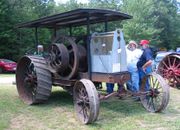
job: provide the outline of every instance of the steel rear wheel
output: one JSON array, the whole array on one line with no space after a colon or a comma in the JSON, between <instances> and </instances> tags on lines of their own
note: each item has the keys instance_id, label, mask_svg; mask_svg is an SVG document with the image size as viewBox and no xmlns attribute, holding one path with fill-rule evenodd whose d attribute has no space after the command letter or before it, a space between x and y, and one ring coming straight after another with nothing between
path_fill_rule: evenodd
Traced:
<instances>
[{"instance_id":1,"label":"steel rear wheel","mask_svg":"<svg viewBox=\"0 0 180 130\"><path fill-rule=\"evenodd\" d=\"M148 75L143 79L142 84L140 89L143 94L140 96L141 102L146 110L150 111L151 112L160 112L164 110L167 106L169 101L169 87L165 80L159 75L155 73L151 73L153 74ZM148 84L148 87L146 87L146 84Z\"/></svg>"},{"instance_id":2,"label":"steel rear wheel","mask_svg":"<svg viewBox=\"0 0 180 130\"><path fill-rule=\"evenodd\" d=\"M73 90L74 97L74 101L75 109L78 119L84 124L88 124L93 122L97 120L99 113L99 99L97 91L93 83L89 80L85 79L81 79L80 81L77 81L74 87L74 92Z\"/></svg>"},{"instance_id":3,"label":"steel rear wheel","mask_svg":"<svg viewBox=\"0 0 180 130\"><path fill-rule=\"evenodd\" d=\"M21 58L18 63L16 73L16 78L17 88L20 98L26 103L30 105L33 104L45 102L47 100L51 93L52 84L51 77L51 73L47 70L47 66L45 61L44 58L40 57L29 56L25 56Z\"/></svg>"},{"instance_id":4,"label":"steel rear wheel","mask_svg":"<svg viewBox=\"0 0 180 130\"><path fill-rule=\"evenodd\" d=\"M160 63L158 67L158 72L161 76L162 74L162 77L168 80L168 84L172 87L179 88L180 82L180 54L172 53L174 54L167 55Z\"/></svg>"}]
</instances>

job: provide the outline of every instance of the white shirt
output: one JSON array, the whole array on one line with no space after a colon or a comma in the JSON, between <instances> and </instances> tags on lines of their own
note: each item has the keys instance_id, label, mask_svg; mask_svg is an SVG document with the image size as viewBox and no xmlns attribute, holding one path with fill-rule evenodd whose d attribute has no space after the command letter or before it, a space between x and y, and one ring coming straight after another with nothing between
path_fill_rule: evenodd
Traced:
<instances>
[{"instance_id":1,"label":"white shirt","mask_svg":"<svg viewBox=\"0 0 180 130\"><path fill-rule=\"evenodd\" d=\"M126 48L127 56L127 65L128 71L132 72L137 71L137 63L143 52L141 51L143 50L137 49L136 49L132 51Z\"/></svg>"}]
</instances>

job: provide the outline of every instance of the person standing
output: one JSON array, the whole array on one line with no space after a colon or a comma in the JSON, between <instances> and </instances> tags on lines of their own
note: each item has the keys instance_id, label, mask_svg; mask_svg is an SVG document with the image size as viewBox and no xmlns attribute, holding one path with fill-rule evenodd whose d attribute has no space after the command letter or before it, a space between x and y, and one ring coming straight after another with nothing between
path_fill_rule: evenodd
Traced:
<instances>
[{"instance_id":1,"label":"person standing","mask_svg":"<svg viewBox=\"0 0 180 130\"><path fill-rule=\"evenodd\" d=\"M128 45L127 46L127 51L126 49L127 55L127 68L129 73L130 71L131 79L127 82L127 86L130 91L134 92L138 92L139 90L139 74L137 66L137 63L142 54L142 50L141 50L137 48L138 46L136 42L134 41L130 41Z\"/></svg>"},{"instance_id":2,"label":"person standing","mask_svg":"<svg viewBox=\"0 0 180 130\"><path fill-rule=\"evenodd\" d=\"M141 40L140 43L141 47L142 45L143 53L140 58L138 62L137 61L137 65L139 73L140 81L144 78L143 77L152 72L152 63L153 57L151 49L149 47L150 42L147 40ZM149 88L148 82L146 82L145 89L148 90Z\"/></svg>"},{"instance_id":3,"label":"person standing","mask_svg":"<svg viewBox=\"0 0 180 130\"><path fill-rule=\"evenodd\" d=\"M133 92L138 92L139 90L139 75L137 67L137 65L136 65L139 59L142 54L142 51L136 47L138 47L138 46L136 42L132 40L131 40L127 46L126 45L127 59L127 65L128 73L129 71L131 75L131 79L128 81L127 85L129 90ZM114 84L112 83L106 83L107 88L107 92L108 94L112 93L114 88ZM118 91L123 91L123 86L119 84L118 85Z\"/></svg>"}]
</instances>

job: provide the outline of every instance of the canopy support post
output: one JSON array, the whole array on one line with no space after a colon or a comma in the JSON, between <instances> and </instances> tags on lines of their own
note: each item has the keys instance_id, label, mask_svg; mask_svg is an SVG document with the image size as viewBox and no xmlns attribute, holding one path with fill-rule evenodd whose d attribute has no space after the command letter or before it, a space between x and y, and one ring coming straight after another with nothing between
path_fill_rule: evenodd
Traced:
<instances>
[{"instance_id":1,"label":"canopy support post","mask_svg":"<svg viewBox=\"0 0 180 130\"><path fill-rule=\"evenodd\" d=\"M57 34L57 30L55 26L53 34L54 38L56 38Z\"/></svg>"},{"instance_id":2,"label":"canopy support post","mask_svg":"<svg viewBox=\"0 0 180 130\"><path fill-rule=\"evenodd\" d=\"M90 34L90 18L89 20L90 15L88 12L87 21L87 48L88 52L87 50L88 64L88 76L91 81L92 74L91 76L91 72L92 68L91 65L91 56L90 43L90 37L91 39Z\"/></svg>"},{"instance_id":3,"label":"canopy support post","mask_svg":"<svg viewBox=\"0 0 180 130\"><path fill-rule=\"evenodd\" d=\"M38 43L38 29L39 28L35 27L35 49L37 49Z\"/></svg>"},{"instance_id":4,"label":"canopy support post","mask_svg":"<svg viewBox=\"0 0 180 130\"><path fill-rule=\"evenodd\" d=\"M70 36L72 36L72 26L69 27Z\"/></svg>"},{"instance_id":5,"label":"canopy support post","mask_svg":"<svg viewBox=\"0 0 180 130\"><path fill-rule=\"evenodd\" d=\"M105 20L104 26L105 28L105 32L108 32L108 19L106 15Z\"/></svg>"}]
</instances>

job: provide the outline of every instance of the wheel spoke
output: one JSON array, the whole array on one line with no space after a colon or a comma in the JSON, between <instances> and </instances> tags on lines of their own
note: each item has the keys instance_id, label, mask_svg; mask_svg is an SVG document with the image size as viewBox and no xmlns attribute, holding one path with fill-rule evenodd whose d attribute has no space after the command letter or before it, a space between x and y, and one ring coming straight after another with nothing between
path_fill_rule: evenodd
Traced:
<instances>
[{"instance_id":1,"label":"wheel spoke","mask_svg":"<svg viewBox=\"0 0 180 130\"><path fill-rule=\"evenodd\" d=\"M151 78L152 86L153 90L155 86L154 77L150 76Z\"/></svg>"},{"instance_id":2,"label":"wheel spoke","mask_svg":"<svg viewBox=\"0 0 180 130\"><path fill-rule=\"evenodd\" d=\"M148 98L149 98L147 102L148 108L149 109L151 105L151 101L152 99L149 95Z\"/></svg>"},{"instance_id":3,"label":"wheel spoke","mask_svg":"<svg viewBox=\"0 0 180 130\"><path fill-rule=\"evenodd\" d=\"M158 88L159 83L157 79L155 80L154 89Z\"/></svg>"},{"instance_id":4,"label":"wheel spoke","mask_svg":"<svg viewBox=\"0 0 180 130\"><path fill-rule=\"evenodd\" d=\"M158 81L156 89L160 89L161 87L160 82Z\"/></svg>"},{"instance_id":5,"label":"wheel spoke","mask_svg":"<svg viewBox=\"0 0 180 130\"><path fill-rule=\"evenodd\" d=\"M159 67L159 70L162 70L164 72L168 71L162 67Z\"/></svg>"},{"instance_id":6,"label":"wheel spoke","mask_svg":"<svg viewBox=\"0 0 180 130\"><path fill-rule=\"evenodd\" d=\"M89 117L88 110L89 112L89 108L86 106L84 110L85 110L85 115L87 119Z\"/></svg>"},{"instance_id":7,"label":"wheel spoke","mask_svg":"<svg viewBox=\"0 0 180 130\"><path fill-rule=\"evenodd\" d=\"M169 68L163 60L162 64L163 63L167 69Z\"/></svg>"},{"instance_id":8,"label":"wheel spoke","mask_svg":"<svg viewBox=\"0 0 180 130\"><path fill-rule=\"evenodd\" d=\"M171 67L170 58L168 55L167 60L168 58L169 67Z\"/></svg>"},{"instance_id":9,"label":"wheel spoke","mask_svg":"<svg viewBox=\"0 0 180 130\"><path fill-rule=\"evenodd\" d=\"M26 71L27 69L26 73L31 74L32 72L31 68L30 70L30 65L28 66L26 66Z\"/></svg>"},{"instance_id":10,"label":"wheel spoke","mask_svg":"<svg viewBox=\"0 0 180 130\"><path fill-rule=\"evenodd\" d=\"M176 58L174 58L173 64L173 68L174 66L175 68Z\"/></svg>"},{"instance_id":11,"label":"wheel spoke","mask_svg":"<svg viewBox=\"0 0 180 130\"><path fill-rule=\"evenodd\" d=\"M81 99L76 99L77 104L83 103L83 100Z\"/></svg>"},{"instance_id":12,"label":"wheel spoke","mask_svg":"<svg viewBox=\"0 0 180 130\"><path fill-rule=\"evenodd\" d=\"M26 88L26 89L30 95L34 96L36 94L37 82L36 72L34 68L34 64L32 63L30 63L30 64L26 66L26 72L24 74L25 76L24 81L24 85Z\"/></svg>"},{"instance_id":13,"label":"wheel spoke","mask_svg":"<svg viewBox=\"0 0 180 130\"><path fill-rule=\"evenodd\" d=\"M85 109L83 107L83 111L84 123L86 118L85 112Z\"/></svg>"},{"instance_id":14,"label":"wheel spoke","mask_svg":"<svg viewBox=\"0 0 180 130\"><path fill-rule=\"evenodd\" d=\"M155 112L155 105L153 100L155 99L152 97L152 105Z\"/></svg>"},{"instance_id":15,"label":"wheel spoke","mask_svg":"<svg viewBox=\"0 0 180 130\"><path fill-rule=\"evenodd\" d=\"M177 77L179 76L176 76L174 77L178 84L179 82L180 84L180 78Z\"/></svg>"},{"instance_id":16,"label":"wheel spoke","mask_svg":"<svg viewBox=\"0 0 180 130\"><path fill-rule=\"evenodd\" d=\"M35 85L32 89L32 95L35 96L36 92L37 85L36 87Z\"/></svg>"},{"instance_id":17,"label":"wheel spoke","mask_svg":"<svg viewBox=\"0 0 180 130\"><path fill-rule=\"evenodd\" d=\"M155 97L161 101L163 98L163 93L161 93L157 95L159 96Z\"/></svg>"},{"instance_id":18,"label":"wheel spoke","mask_svg":"<svg viewBox=\"0 0 180 130\"><path fill-rule=\"evenodd\" d=\"M180 63L177 63L179 64L176 66L177 70L180 66Z\"/></svg>"},{"instance_id":19,"label":"wheel spoke","mask_svg":"<svg viewBox=\"0 0 180 130\"><path fill-rule=\"evenodd\" d=\"M83 110L83 108L82 106L79 112L80 115Z\"/></svg>"},{"instance_id":20,"label":"wheel spoke","mask_svg":"<svg viewBox=\"0 0 180 130\"><path fill-rule=\"evenodd\" d=\"M154 100L155 102L154 103L156 104L156 108L158 108L160 106L159 102L161 101L157 100L160 98L155 97Z\"/></svg>"}]
</instances>

